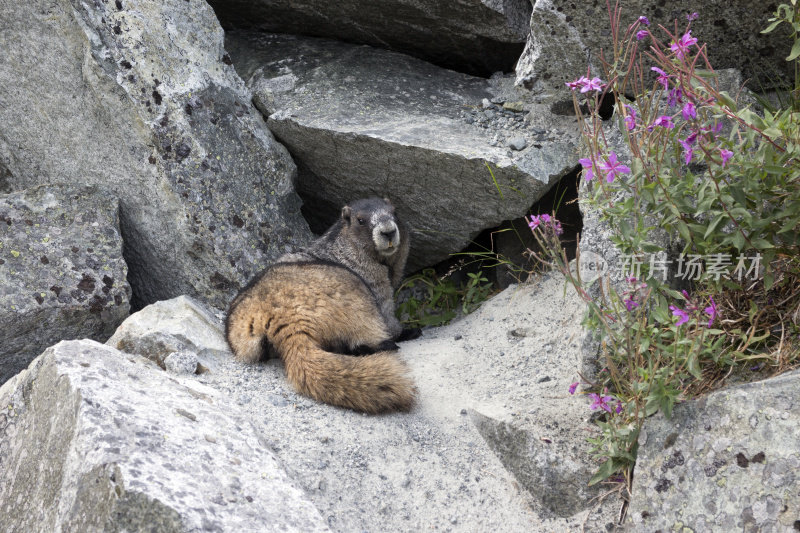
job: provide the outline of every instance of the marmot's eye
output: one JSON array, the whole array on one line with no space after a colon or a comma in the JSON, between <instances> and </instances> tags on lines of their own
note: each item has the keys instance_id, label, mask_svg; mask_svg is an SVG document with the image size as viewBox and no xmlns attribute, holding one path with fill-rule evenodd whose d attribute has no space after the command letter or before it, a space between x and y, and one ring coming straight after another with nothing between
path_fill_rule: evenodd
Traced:
<instances>
[{"instance_id":1,"label":"marmot's eye","mask_svg":"<svg viewBox=\"0 0 800 533\"><path fill-rule=\"evenodd\" d=\"M364 225L365 223L365 219L361 217L357 217L357 220L360 225Z\"/></svg>"}]
</instances>

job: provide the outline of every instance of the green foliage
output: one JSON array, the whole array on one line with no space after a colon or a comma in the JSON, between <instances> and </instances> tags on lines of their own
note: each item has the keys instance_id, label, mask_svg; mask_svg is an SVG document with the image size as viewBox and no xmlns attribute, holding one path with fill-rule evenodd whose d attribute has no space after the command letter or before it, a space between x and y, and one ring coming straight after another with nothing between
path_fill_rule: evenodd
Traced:
<instances>
[{"instance_id":1,"label":"green foliage","mask_svg":"<svg viewBox=\"0 0 800 533\"><path fill-rule=\"evenodd\" d=\"M468 281L459 286L448 276L439 277L433 269L426 269L421 273L407 278L398 290L398 294L407 289L411 289L409 296L399 304L396 313L398 318L409 327L439 326L447 324L458 315L459 310L464 314L469 314L478 308L492 293L493 287L480 271L476 273L467 273ZM417 295L421 290L423 297Z\"/></svg>"},{"instance_id":2,"label":"green foliage","mask_svg":"<svg viewBox=\"0 0 800 533\"><path fill-rule=\"evenodd\" d=\"M636 438L644 418L660 411L669 418L676 402L719 385L727 375L760 362L777 372L800 364L800 127L800 114L795 102L783 109L757 111L721 89L702 44L694 41L688 26L682 35L666 33L667 44L652 34L641 19L626 29L619 26L619 9L612 12L613 57L604 63L606 84L601 92L594 89L600 79L574 82L588 91L576 94L575 107L583 129L586 156L580 162L593 190L590 202L613 231L612 242L641 270L621 288L599 279L601 298L592 299L550 234L533 232L588 304L589 310L585 325L602 333L605 371L591 387L604 393L592 406L604 409L592 450L603 462L591 482L596 483L617 473L629 475L636 457ZM697 257L698 274L677 290L673 280L660 278L658 265L646 259L678 249L687 258ZM794 93L799 95L800 15L793 2L779 7L767 32L784 23L791 25L794 46L788 60L793 61L797 75ZM630 156L612 152L598 111L602 98L613 96L618 123ZM659 234L669 236L668 246L652 237ZM615 399L621 408L611 411L606 403Z\"/></svg>"}]
</instances>

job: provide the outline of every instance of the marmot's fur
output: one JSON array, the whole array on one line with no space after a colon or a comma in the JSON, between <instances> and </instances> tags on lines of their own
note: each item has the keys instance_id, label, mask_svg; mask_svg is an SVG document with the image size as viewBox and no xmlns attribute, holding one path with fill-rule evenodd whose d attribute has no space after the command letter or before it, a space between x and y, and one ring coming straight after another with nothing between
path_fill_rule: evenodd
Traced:
<instances>
[{"instance_id":1,"label":"marmot's fur","mask_svg":"<svg viewBox=\"0 0 800 533\"><path fill-rule=\"evenodd\" d=\"M389 352L398 349L394 341L409 337L394 315L393 291L400 282L409 250L409 235L406 227L395 218L393 205L387 200L367 199L343 207L339 221L304 251L285 255L255 278L232 300L226 321L226 338L237 360L253 363L274 352L283 359L289 382L300 392L322 402L370 413L411 409L416 390L404 363Z\"/></svg>"}]
</instances>

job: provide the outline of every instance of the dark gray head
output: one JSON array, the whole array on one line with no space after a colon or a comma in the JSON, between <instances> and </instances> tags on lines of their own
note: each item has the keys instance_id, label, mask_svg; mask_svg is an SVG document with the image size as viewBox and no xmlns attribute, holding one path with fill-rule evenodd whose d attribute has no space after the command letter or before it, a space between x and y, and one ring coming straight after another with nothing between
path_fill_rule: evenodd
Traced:
<instances>
[{"instance_id":1,"label":"dark gray head","mask_svg":"<svg viewBox=\"0 0 800 533\"><path fill-rule=\"evenodd\" d=\"M400 243L400 231L394 213L394 207L388 199L370 198L353 202L343 208L341 216L343 224L351 234L359 236L362 241L367 242L372 241L376 252L381 256L387 257L395 254Z\"/></svg>"}]
</instances>

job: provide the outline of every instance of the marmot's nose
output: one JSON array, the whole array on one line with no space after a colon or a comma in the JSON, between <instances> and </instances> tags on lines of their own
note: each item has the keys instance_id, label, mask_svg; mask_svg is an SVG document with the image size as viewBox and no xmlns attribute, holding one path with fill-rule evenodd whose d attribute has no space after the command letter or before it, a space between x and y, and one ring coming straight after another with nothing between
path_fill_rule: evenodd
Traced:
<instances>
[{"instance_id":1,"label":"marmot's nose","mask_svg":"<svg viewBox=\"0 0 800 533\"><path fill-rule=\"evenodd\" d=\"M392 241L396 233L396 229L390 229L392 230L387 230L381 231L381 233L388 241Z\"/></svg>"}]
</instances>

